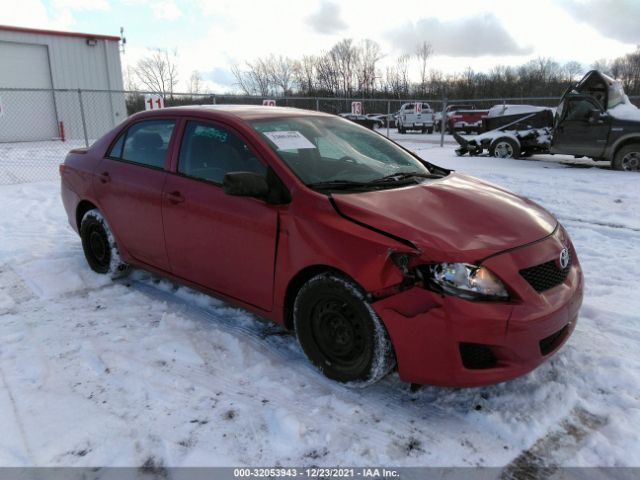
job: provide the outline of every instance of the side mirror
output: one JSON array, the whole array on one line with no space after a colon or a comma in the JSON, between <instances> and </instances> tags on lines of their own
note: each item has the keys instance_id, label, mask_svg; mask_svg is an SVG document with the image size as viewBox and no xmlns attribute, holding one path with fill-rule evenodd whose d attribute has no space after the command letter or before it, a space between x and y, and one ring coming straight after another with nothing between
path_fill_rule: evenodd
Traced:
<instances>
[{"instance_id":1,"label":"side mirror","mask_svg":"<svg viewBox=\"0 0 640 480\"><path fill-rule=\"evenodd\" d=\"M266 199L269 193L269 187L266 178L262 175L251 172L230 172L225 175L223 179L223 190L227 195L251 197L262 199Z\"/></svg>"}]
</instances>

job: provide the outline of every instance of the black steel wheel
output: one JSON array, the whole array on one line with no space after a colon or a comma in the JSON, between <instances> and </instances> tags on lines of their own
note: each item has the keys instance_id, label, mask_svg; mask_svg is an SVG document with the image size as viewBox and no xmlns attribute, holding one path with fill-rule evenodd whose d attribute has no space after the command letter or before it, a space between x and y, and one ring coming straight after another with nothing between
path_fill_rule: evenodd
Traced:
<instances>
[{"instance_id":1,"label":"black steel wheel","mask_svg":"<svg viewBox=\"0 0 640 480\"><path fill-rule=\"evenodd\" d=\"M102 215L98 210L94 209L85 213L82 219L80 229L80 234L84 253L87 261L91 269L100 274L109 274L115 277L121 276L128 273L129 266L120 259L119 253L113 236L106 221Z\"/></svg>"},{"instance_id":2,"label":"black steel wheel","mask_svg":"<svg viewBox=\"0 0 640 480\"><path fill-rule=\"evenodd\" d=\"M631 144L623 147L616 153L611 167L616 170L627 171L633 171L637 172L640 171L640 144Z\"/></svg>"},{"instance_id":3,"label":"black steel wheel","mask_svg":"<svg viewBox=\"0 0 640 480\"><path fill-rule=\"evenodd\" d=\"M295 301L294 314L294 324L298 339L306 355L327 377L342 382L363 385L373 383L386 375L395 364L395 360L392 347L384 326L357 286L345 278L332 274L322 274L313 278L302 287Z\"/></svg>"}]
</instances>

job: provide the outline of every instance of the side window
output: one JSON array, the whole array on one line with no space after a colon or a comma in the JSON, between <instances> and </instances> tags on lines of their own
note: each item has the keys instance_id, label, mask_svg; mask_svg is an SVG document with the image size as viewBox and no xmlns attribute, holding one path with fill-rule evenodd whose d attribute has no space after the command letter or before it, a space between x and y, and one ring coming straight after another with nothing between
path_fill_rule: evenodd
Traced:
<instances>
[{"instance_id":1,"label":"side window","mask_svg":"<svg viewBox=\"0 0 640 480\"><path fill-rule=\"evenodd\" d=\"M579 120L587 121L589 117L591 110L596 108L592 103L587 100L583 98L576 98L574 99L570 99L567 111L566 120L581 121Z\"/></svg>"},{"instance_id":2,"label":"side window","mask_svg":"<svg viewBox=\"0 0 640 480\"><path fill-rule=\"evenodd\" d=\"M165 164L166 155L170 138L175 125L175 120L149 120L137 123L131 126L123 137L122 153L118 158L116 155L120 138L113 147L110 156L138 164L159 168L163 168Z\"/></svg>"},{"instance_id":3,"label":"side window","mask_svg":"<svg viewBox=\"0 0 640 480\"><path fill-rule=\"evenodd\" d=\"M178 172L184 175L221 184L225 174L232 172L252 172L266 175L266 168L255 156L249 148L239 137L222 127L195 121L189 121L186 126L180 149L178 164Z\"/></svg>"},{"instance_id":4,"label":"side window","mask_svg":"<svg viewBox=\"0 0 640 480\"><path fill-rule=\"evenodd\" d=\"M124 143L124 140L126 136L126 133L123 133L113 145L109 151L106 157L120 159L122 156L122 151Z\"/></svg>"}]
</instances>

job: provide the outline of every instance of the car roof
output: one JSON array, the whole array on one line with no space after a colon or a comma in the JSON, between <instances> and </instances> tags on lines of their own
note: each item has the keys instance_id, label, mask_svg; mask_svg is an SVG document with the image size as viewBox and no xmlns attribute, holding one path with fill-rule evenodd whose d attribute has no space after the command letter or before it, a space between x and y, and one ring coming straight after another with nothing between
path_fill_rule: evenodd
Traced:
<instances>
[{"instance_id":1,"label":"car roof","mask_svg":"<svg viewBox=\"0 0 640 480\"><path fill-rule=\"evenodd\" d=\"M299 116L307 116L336 117L333 115L309 110L286 107L279 107L256 105L189 105L185 106L169 107L156 110L141 112L136 115L141 116L159 116L174 115L187 116L191 115L200 116L204 114L213 118L218 117L223 117L237 119L247 121L261 119L266 119Z\"/></svg>"}]
</instances>

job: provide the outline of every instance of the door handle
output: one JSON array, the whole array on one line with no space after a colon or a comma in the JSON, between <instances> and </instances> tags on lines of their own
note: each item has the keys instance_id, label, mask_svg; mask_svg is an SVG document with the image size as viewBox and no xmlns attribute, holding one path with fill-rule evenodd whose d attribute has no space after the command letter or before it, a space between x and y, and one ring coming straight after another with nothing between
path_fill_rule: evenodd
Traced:
<instances>
[{"instance_id":1,"label":"door handle","mask_svg":"<svg viewBox=\"0 0 640 480\"><path fill-rule=\"evenodd\" d=\"M166 196L170 203L175 205L181 203L185 201L185 199L181 194L179 191L172 191L174 192L167 193Z\"/></svg>"},{"instance_id":2,"label":"door handle","mask_svg":"<svg viewBox=\"0 0 640 480\"><path fill-rule=\"evenodd\" d=\"M104 184L104 183L108 183L111 179L110 174L107 172L102 172L99 176L100 182Z\"/></svg>"}]
</instances>

